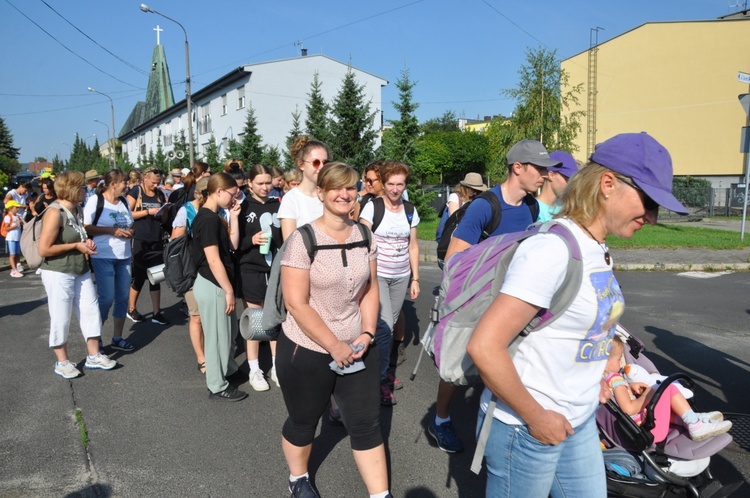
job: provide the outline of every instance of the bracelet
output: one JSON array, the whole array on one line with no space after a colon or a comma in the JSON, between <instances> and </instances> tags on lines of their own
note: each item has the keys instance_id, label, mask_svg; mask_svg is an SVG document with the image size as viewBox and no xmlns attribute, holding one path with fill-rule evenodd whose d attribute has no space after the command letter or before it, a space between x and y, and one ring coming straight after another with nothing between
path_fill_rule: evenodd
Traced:
<instances>
[{"instance_id":1,"label":"bracelet","mask_svg":"<svg viewBox=\"0 0 750 498\"><path fill-rule=\"evenodd\" d=\"M419 279L418 278L416 279L412 279L412 282L416 282L419 283Z\"/></svg>"},{"instance_id":2,"label":"bracelet","mask_svg":"<svg viewBox=\"0 0 750 498\"><path fill-rule=\"evenodd\" d=\"M365 331L363 331L362 334L368 335L370 338L370 344L372 344L375 342L375 338L373 334L369 332Z\"/></svg>"}]
</instances>

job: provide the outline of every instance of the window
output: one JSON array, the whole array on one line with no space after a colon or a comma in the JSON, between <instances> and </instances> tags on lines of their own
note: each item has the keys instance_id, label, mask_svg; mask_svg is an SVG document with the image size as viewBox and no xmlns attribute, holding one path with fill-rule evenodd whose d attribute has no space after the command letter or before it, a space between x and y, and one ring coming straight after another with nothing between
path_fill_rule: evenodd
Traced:
<instances>
[{"instance_id":1,"label":"window","mask_svg":"<svg viewBox=\"0 0 750 498\"><path fill-rule=\"evenodd\" d=\"M227 95L225 94L221 96L221 114L222 116L226 115L228 111L227 100Z\"/></svg>"},{"instance_id":2,"label":"window","mask_svg":"<svg viewBox=\"0 0 750 498\"><path fill-rule=\"evenodd\" d=\"M238 96L238 109L242 109L245 108L245 90L244 86L237 88Z\"/></svg>"},{"instance_id":3,"label":"window","mask_svg":"<svg viewBox=\"0 0 750 498\"><path fill-rule=\"evenodd\" d=\"M199 121L198 123L199 133L202 134L210 133L212 130L211 124L210 109L210 103L208 103L199 107Z\"/></svg>"}]
</instances>

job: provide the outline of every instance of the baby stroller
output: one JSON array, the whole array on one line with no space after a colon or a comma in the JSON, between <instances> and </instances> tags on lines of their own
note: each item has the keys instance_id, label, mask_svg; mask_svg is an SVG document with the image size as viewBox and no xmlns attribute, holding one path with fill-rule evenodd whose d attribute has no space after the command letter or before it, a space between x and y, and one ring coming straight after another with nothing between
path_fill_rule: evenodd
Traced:
<instances>
[{"instance_id":1,"label":"baby stroller","mask_svg":"<svg viewBox=\"0 0 750 498\"><path fill-rule=\"evenodd\" d=\"M714 498L730 496L742 483L723 485L714 479L708 467L710 458L732 442L732 437L727 433L700 441L693 441L685 428L672 425L665 440L654 444L651 430L654 426L654 407L663 393L671 383L679 381L683 386L693 388L693 381L686 374L678 373L669 376L662 380L647 408L647 414L640 426L612 400L598 409L596 417L604 450L608 496L613 497L679 497ZM646 346L639 340L618 324L617 332L626 344L625 357L627 363L639 365L649 372L658 372L653 363L643 355Z\"/></svg>"}]
</instances>

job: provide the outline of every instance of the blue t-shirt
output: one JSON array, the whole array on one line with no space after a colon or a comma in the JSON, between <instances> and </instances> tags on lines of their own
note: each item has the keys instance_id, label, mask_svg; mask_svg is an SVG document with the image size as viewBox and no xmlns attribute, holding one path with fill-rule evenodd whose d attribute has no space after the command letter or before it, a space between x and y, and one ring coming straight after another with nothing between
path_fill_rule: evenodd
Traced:
<instances>
[{"instance_id":1,"label":"blue t-shirt","mask_svg":"<svg viewBox=\"0 0 750 498\"><path fill-rule=\"evenodd\" d=\"M542 223L550 220L561 210L562 206L557 204L550 206L543 202L537 200L537 204L539 205L539 214L537 220Z\"/></svg>"},{"instance_id":2,"label":"blue t-shirt","mask_svg":"<svg viewBox=\"0 0 750 498\"><path fill-rule=\"evenodd\" d=\"M454 231L453 236L473 245L479 242L483 231L492 219L491 206L489 202L481 198L477 198L469 205L464 216ZM501 222L497 228L490 236L522 231L535 221L527 204L523 202L518 206L509 205L502 199L501 186L498 185L489 190L499 198L502 209Z\"/></svg>"}]
</instances>

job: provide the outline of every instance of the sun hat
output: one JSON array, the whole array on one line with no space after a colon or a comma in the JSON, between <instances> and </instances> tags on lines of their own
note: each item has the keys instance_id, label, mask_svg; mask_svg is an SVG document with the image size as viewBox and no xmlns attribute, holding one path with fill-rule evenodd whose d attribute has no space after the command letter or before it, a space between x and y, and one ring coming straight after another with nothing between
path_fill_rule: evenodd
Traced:
<instances>
[{"instance_id":1,"label":"sun hat","mask_svg":"<svg viewBox=\"0 0 750 498\"><path fill-rule=\"evenodd\" d=\"M181 173L184 175L188 175L186 174L190 173L190 169L188 168L183 168L181 171Z\"/></svg>"},{"instance_id":2,"label":"sun hat","mask_svg":"<svg viewBox=\"0 0 750 498\"><path fill-rule=\"evenodd\" d=\"M629 178L656 203L665 208L680 214L688 214L687 210L671 193L673 174L673 168L670 154L659 142L645 132L639 133L625 133L619 134L595 146L594 153L590 156L590 160Z\"/></svg>"},{"instance_id":3,"label":"sun hat","mask_svg":"<svg viewBox=\"0 0 750 498\"><path fill-rule=\"evenodd\" d=\"M99 179L101 176L97 171L92 169L92 170L87 171L85 174L85 181L93 180L95 179Z\"/></svg>"},{"instance_id":4,"label":"sun hat","mask_svg":"<svg viewBox=\"0 0 750 498\"><path fill-rule=\"evenodd\" d=\"M197 181L195 185L195 190L199 192L202 192L206 190L208 186L209 178L205 177Z\"/></svg>"},{"instance_id":5,"label":"sun hat","mask_svg":"<svg viewBox=\"0 0 750 498\"><path fill-rule=\"evenodd\" d=\"M487 191L487 186L482 182L482 178L480 174L475 172L471 172L466 174L464 180L460 181L459 184L466 187L482 192Z\"/></svg>"},{"instance_id":6,"label":"sun hat","mask_svg":"<svg viewBox=\"0 0 750 498\"><path fill-rule=\"evenodd\" d=\"M550 170L561 174L569 179L578 171L578 167L576 161L570 153L560 150L556 150L549 154L550 159L561 162L560 164L553 167L549 167Z\"/></svg>"},{"instance_id":7,"label":"sun hat","mask_svg":"<svg viewBox=\"0 0 750 498\"><path fill-rule=\"evenodd\" d=\"M23 206L15 200L12 199L5 203L5 208L8 209L15 207L22 208Z\"/></svg>"},{"instance_id":8,"label":"sun hat","mask_svg":"<svg viewBox=\"0 0 750 498\"><path fill-rule=\"evenodd\" d=\"M522 140L511 147L506 156L507 164L511 165L515 163L530 164L541 167L553 167L558 165L559 161L552 160L545 147L541 142L534 140Z\"/></svg>"},{"instance_id":9,"label":"sun hat","mask_svg":"<svg viewBox=\"0 0 750 498\"><path fill-rule=\"evenodd\" d=\"M171 170L171 176L182 176L182 172L180 169L176 168Z\"/></svg>"}]
</instances>

